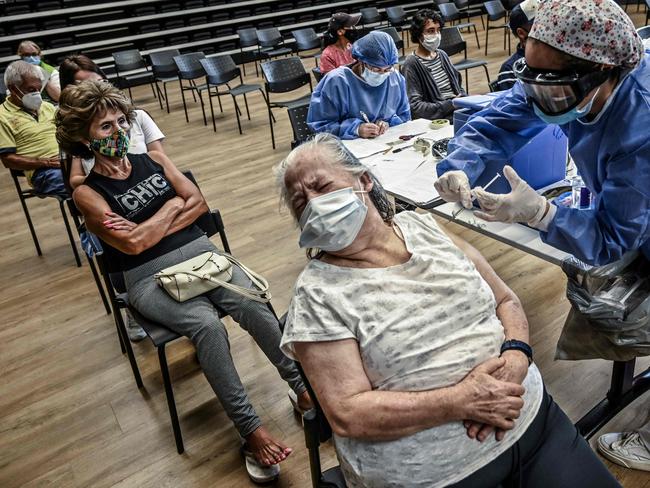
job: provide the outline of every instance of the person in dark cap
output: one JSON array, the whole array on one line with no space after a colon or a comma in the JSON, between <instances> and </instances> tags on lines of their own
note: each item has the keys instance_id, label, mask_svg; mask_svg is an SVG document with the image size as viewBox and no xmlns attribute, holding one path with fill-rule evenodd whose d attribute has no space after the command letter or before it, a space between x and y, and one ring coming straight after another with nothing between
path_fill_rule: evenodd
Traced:
<instances>
[{"instance_id":1,"label":"person in dark cap","mask_svg":"<svg viewBox=\"0 0 650 488\"><path fill-rule=\"evenodd\" d=\"M516 80L513 71L513 66L516 61L524 57L526 41L528 37L528 34L532 27L537 7L538 0L527 0L515 6L512 10L510 15L509 26L514 35L520 40L515 53L503 63L500 69L497 84L499 90L505 90L509 89L515 84Z\"/></svg>"},{"instance_id":2,"label":"person in dark cap","mask_svg":"<svg viewBox=\"0 0 650 488\"><path fill-rule=\"evenodd\" d=\"M329 21L328 28L323 37L325 47L322 53L319 67L322 75L340 66L350 64L354 61L351 54L351 48L352 44L357 38L357 32L355 28L361 17L361 13L351 14L340 12L334 14Z\"/></svg>"}]
</instances>

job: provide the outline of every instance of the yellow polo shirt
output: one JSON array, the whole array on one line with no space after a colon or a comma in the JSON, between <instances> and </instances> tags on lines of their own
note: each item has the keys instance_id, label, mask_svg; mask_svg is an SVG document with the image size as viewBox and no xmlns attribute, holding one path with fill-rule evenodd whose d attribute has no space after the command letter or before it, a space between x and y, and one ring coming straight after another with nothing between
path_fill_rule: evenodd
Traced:
<instances>
[{"instance_id":1,"label":"yellow polo shirt","mask_svg":"<svg viewBox=\"0 0 650 488\"><path fill-rule=\"evenodd\" d=\"M14 153L21 156L40 158L58 156L59 148L55 136L56 128L54 122L56 108L48 102L43 102L39 110L38 117L18 106L6 99L0 106L0 154ZM27 177L30 182L34 171L25 171Z\"/></svg>"}]
</instances>

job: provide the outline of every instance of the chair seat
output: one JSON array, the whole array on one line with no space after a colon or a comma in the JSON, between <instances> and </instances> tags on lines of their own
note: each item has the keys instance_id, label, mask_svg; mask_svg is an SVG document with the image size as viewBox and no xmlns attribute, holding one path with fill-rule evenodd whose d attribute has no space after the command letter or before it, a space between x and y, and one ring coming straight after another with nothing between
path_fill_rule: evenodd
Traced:
<instances>
[{"instance_id":1,"label":"chair seat","mask_svg":"<svg viewBox=\"0 0 650 488\"><path fill-rule=\"evenodd\" d=\"M181 335L173 331L151 321L147 319L132 307L128 307L136 321L145 331L150 338L156 348L157 347L166 344L182 336ZM128 306L128 293L121 293L116 296L116 301L122 306Z\"/></svg>"},{"instance_id":2,"label":"chair seat","mask_svg":"<svg viewBox=\"0 0 650 488\"><path fill-rule=\"evenodd\" d=\"M155 80L159 82L166 83L177 81L179 79L175 76L172 76L168 77L156 77Z\"/></svg>"},{"instance_id":3,"label":"chair seat","mask_svg":"<svg viewBox=\"0 0 650 488\"><path fill-rule=\"evenodd\" d=\"M487 65L487 61L483 60L466 59L454 64L454 67L459 71Z\"/></svg>"},{"instance_id":4,"label":"chair seat","mask_svg":"<svg viewBox=\"0 0 650 488\"><path fill-rule=\"evenodd\" d=\"M249 93L254 91L261 90L261 85L255 84L242 84L229 90L229 93L234 96Z\"/></svg>"},{"instance_id":5,"label":"chair seat","mask_svg":"<svg viewBox=\"0 0 650 488\"><path fill-rule=\"evenodd\" d=\"M309 94L304 96L297 99L290 100L284 101L274 101L270 103L271 107L294 108L302 105L309 104L311 100L311 94Z\"/></svg>"},{"instance_id":6,"label":"chair seat","mask_svg":"<svg viewBox=\"0 0 650 488\"><path fill-rule=\"evenodd\" d=\"M327 470L323 474L323 481L330 483L337 488L347 488L347 486L341 470L340 466L336 466Z\"/></svg>"},{"instance_id":7,"label":"chair seat","mask_svg":"<svg viewBox=\"0 0 650 488\"><path fill-rule=\"evenodd\" d=\"M454 27L456 27L460 30L471 27L475 28L475 24L472 22L464 22L466 23L455 24Z\"/></svg>"},{"instance_id":8,"label":"chair seat","mask_svg":"<svg viewBox=\"0 0 650 488\"><path fill-rule=\"evenodd\" d=\"M272 49L262 49L261 52L264 55L271 56L269 57L287 55L292 53L292 50L289 48L279 48L275 49L271 48Z\"/></svg>"}]
</instances>

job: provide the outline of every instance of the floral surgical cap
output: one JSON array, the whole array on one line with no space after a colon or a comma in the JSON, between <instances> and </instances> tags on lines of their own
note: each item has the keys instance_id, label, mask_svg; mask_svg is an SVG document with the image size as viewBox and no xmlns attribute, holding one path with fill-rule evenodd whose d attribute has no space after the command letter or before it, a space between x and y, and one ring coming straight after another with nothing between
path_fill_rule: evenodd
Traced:
<instances>
[{"instance_id":1,"label":"floral surgical cap","mask_svg":"<svg viewBox=\"0 0 650 488\"><path fill-rule=\"evenodd\" d=\"M638 35L630 18L614 0L540 0L534 24L529 36L572 56L596 63L632 68L638 65L644 54L643 42Z\"/></svg>"}]
</instances>

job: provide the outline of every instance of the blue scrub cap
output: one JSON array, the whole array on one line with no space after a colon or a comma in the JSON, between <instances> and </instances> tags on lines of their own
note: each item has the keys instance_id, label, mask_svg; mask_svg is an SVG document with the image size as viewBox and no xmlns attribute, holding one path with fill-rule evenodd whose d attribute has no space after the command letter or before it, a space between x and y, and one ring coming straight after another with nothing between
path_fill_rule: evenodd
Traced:
<instances>
[{"instance_id":1,"label":"blue scrub cap","mask_svg":"<svg viewBox=\"0 0 650 488\"><path fill-rule=\"evenodd\" d=\"M398 52L395 44L391 36L385 32L377 31L373 31L359 39L353 44L351 53L352 57L364 63L375 67L382 68L393 65L398 63Z\"/></svg>"}]
</instances>

